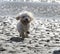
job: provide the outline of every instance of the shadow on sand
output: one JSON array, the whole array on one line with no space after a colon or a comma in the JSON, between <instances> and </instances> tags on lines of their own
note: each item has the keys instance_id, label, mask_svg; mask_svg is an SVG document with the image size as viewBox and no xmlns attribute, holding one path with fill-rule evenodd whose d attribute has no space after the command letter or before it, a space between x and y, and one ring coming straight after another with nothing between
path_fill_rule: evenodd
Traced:
<instances>
[{"instance_id":1,"label":"shadow on sand","mask_svg":"<svg viewBox=\"0 0 60 54\"><path fill-rule=\"evenodd\" d=\"M11 40L9 41L20 42L21 42L25 39L18 37L13 37L9 39Z\"/></svg>"},{"instance_id":2,"label":"shadow on sand","mask_svg":"<svg viewBox=\"0 0 60 54\"><path fill-rule=\"evenodd\" d=\"M60 54L60 50L56 50L52 53L55 54Z\"/></svg>"}]
</instances>

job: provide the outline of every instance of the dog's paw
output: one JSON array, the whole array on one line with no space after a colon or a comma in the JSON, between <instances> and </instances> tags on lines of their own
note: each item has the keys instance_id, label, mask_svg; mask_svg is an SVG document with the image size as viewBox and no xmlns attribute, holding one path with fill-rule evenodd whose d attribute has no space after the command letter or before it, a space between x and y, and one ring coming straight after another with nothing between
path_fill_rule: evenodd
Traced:
<instances>
[{"instance_id":1,"label":"dog's paw","mask_svg":"<svg viewBox=\"0 0 60 54\"><path fill-rule=\"evenodd\" d=\"M28 32L27 30L27 34L30 34L29 30Z\"/></svg>"}]
</instances>

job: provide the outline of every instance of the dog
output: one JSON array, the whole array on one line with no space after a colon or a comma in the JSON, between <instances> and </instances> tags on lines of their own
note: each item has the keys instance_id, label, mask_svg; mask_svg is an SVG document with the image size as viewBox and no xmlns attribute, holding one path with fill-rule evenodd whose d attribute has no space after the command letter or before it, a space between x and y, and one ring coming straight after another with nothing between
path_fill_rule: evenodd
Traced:
<instances>
[{"instance_id":1,"label":"dog","mask_svg":"<svg viewBox=\"0 0 60 54\"><path fill-rule=\"evenodd\" d=\"M19 33L20 37L24 38L28 38L28 34L30 33L29 30L31 21L35 18L34 17L32 13L28 11L23 11L16 16L16 20L20 20L17 24L17 29Z\"/></svg>"}]
</instances>

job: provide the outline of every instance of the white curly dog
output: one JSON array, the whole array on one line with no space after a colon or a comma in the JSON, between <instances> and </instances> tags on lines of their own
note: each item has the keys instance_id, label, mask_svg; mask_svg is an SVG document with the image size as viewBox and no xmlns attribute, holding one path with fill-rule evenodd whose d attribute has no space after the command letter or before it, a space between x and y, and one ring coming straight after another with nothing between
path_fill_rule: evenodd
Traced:
<instances>
[{"instance_id":1,"label":"white curly dog","mask_svg":"<svg viewBox=\"0 0 60 54\"><path fill-rule=\"evenodd\" d=\"M24 11L20 13L16 16L16 20L20 20L17 24L17 29L19 33L20 37L24 38L28 38L28 35L30 32L29 33L30 23L33 19L34 18L32 13L28 11Z\"/></svg>"}]
</instances>

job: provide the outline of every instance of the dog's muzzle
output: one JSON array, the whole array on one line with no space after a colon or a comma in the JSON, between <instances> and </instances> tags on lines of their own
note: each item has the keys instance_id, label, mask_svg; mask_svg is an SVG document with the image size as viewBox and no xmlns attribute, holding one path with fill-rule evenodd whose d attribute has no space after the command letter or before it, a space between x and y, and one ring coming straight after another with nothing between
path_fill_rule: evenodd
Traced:
<instances>
[{"instance_id":1,"label":"dog's muzzle","mask_svg":"<svg viewBox=\"0 0 60 54\"><path fill-rule=\"evenodd\" d=\"M26 19L24 20L28 22L28 19Z\"/></svg>"},{"instance_id":2,"label":"dog's muzzle","mask_svg":"<svg viewBox=\"0 0 60 54\"><path fill-rule=\"evenodd\" d=\"M29 23L29 20L27 18L23 21L26 23Z\"/></svg>"}]
</instances>

